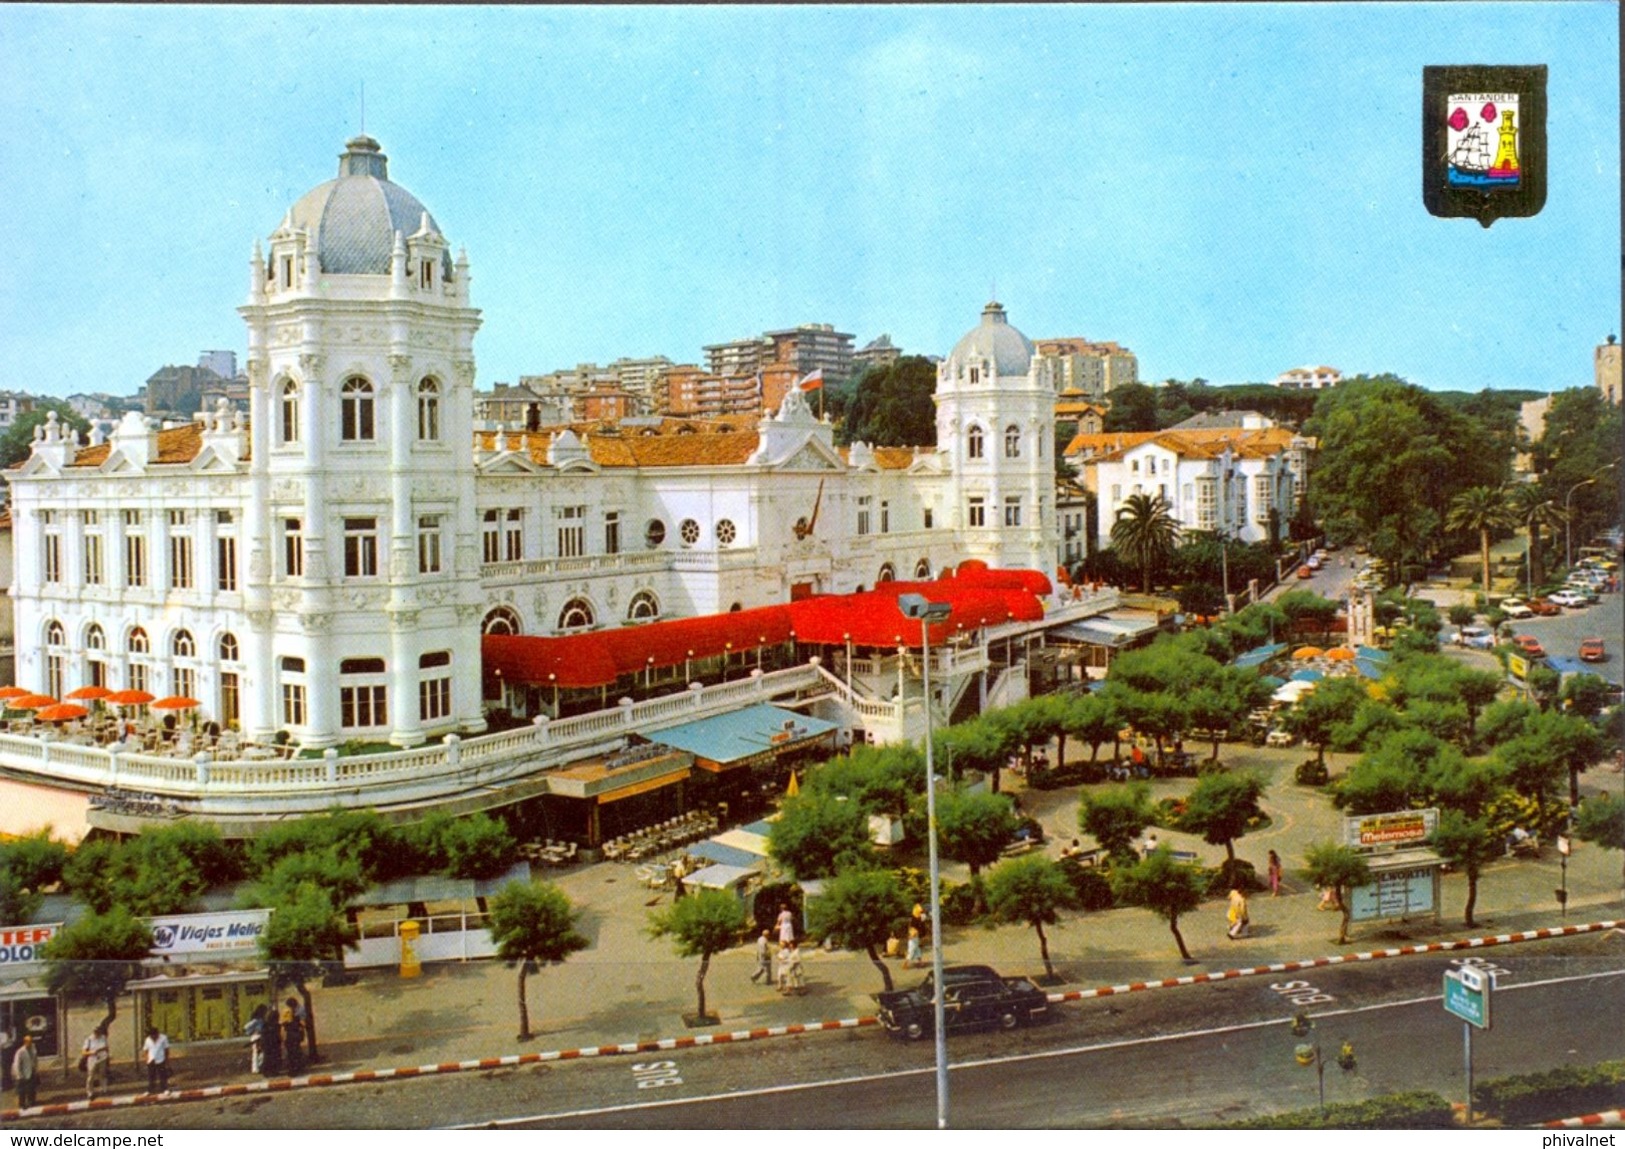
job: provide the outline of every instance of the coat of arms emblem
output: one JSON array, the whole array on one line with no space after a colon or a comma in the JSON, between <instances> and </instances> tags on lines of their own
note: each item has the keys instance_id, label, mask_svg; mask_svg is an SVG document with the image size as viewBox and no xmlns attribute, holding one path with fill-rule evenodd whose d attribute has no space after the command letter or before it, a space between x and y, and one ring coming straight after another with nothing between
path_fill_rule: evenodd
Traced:
<instances>
[{"instance_id":1,"label":"coat of arms emblem","mask_svg":"<svg viewBox=\"0 0 1625 1149\"><path fill-rule=\"evenodd\" d=\"M1475 217L1485 228L1502 216L1536 215L1545 202L1545 66L1425 67L1423 122L1424 165L1423 180L1424 201L1432 215Z\"/></svg>"}]
</instances>

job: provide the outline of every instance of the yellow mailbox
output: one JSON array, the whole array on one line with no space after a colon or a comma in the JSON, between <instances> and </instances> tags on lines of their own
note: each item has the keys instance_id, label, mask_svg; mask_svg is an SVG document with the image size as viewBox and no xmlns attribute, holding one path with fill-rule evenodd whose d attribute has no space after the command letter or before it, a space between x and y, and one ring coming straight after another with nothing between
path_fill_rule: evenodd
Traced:
<instances>
[{"instance_id":1,"label":"yellow mailbox","mask_svg":"<svg viewBox=\"0 0 1625 1149\"><path fill-rule=\"evenodd\" d=\"M414 944L420 933L420 924L414 920L407 920L400 923L399 930L400 950L400 977L405 978L415 978L421 975L421 965L416 954Z\"/></svg>"}]
</instances>

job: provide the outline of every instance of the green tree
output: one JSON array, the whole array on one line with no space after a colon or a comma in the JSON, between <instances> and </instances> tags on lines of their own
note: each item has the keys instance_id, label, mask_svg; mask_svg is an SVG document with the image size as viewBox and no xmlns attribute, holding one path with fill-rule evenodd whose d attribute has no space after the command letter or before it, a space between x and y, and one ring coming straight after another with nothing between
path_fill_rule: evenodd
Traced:
<instances>
[{"instance_id":1,"label":"green tree","mask_svg":"<svg viewBox=\"0 0 1625 1149\"><path fill-rule=\"evenodd\" d=\"M1446 809L1441 812L1436 830L1429 838L1429 845L1449 864L1463 873L1467 879L1468 889L1464 912L1464 925L1469 928L1475 927L1474 913L1480 876L1484 865L1502 855L1503 846L1500 838L1483 817L1470 817L1458 810Z\"/></svg>"},{"instance_id":2,"label":"green tree","mask_svg":"<svg viewBox=\"0 0 1625 1149\"><path fill-rule=\"evenodd\" d=\"M1493 801L1504 793L1507 787L1507 775L1504 767L1496 760L1467 759L1459 754L1446 754L1439 757L1429 769L1425 779L1425 788L1431 801L1441 807L1458 811L1468 819L1476 819L1483 816Z\"/></svg>"},{"instance_id":3,"label":"green tree","mask_svg":"<svg viewBox=\"0 0 1625 1149\"><path fill-rule=\"evenodd\" d=\"M1580 716L1553 711L1536 715L1530 721L1527 734L1542 742L1547 752L1559 767L1567 772L1569 783L1569 805L1579 805L1579 774L1603 756L1604 742L1594 725Z\"/></svg>"},{"instance_id":4,"label":"green tree","mask_svg":"<svg viewBox=\"0 0 1625 1149\"><path fill-rule=\"evenodd\" d=\"M1132 860L1136 854L1132 844L1152 821L1147 788L1142 785L1097 788L1083 795L1079 815L1079 823L1114 860L1123 861Z\"/></svg>"},{"instance_id":5,"label":"green tree","mask_svg":"<svg viewBox=\"0 0 1625 1149\"><path fill-rule=\"evenodd\" d=\"M1142 860L1130 866L1113 868L1112 881L1114 892L1121 903L1142 905L1167 921L1183 960L1193 961L1178 926L1179 916L1197 910L1202 897L1203 879L1197 867L1175 861L1167 846L1160 846Z\"/></svg>"},{"instance_id":6,"label":"green tree","mask_svg":"<svg viewBox=\"0 0 1625 1149\"><path fill-rule=\"evenodd\" d=\"M848 755L830 760L808 772L805 789L809 792L836 797L845 797L854 802L867 814L900 817L908 812L911 797L924 791L925 768L923 751L910 743L896 743L879 746L860 743L853 746Z\"/></svg>"},{"instance_id":7,"label":"green tree","mask_svg":"<svg viewBox=\"0 0 1625 1149\"><path fill-rule=\"evenodd\" d=\"M1071 884L1057 863L1042 855L1032 854L1001 862L989 873L987 894L990 909L999 920L1014 924L1026 923L1036 931L1047 978L1054 981L1055 975L1043 927L1058 923L1059 911L1072 905L1074 898Z\"/></svg>"},{"instance_id":8,"label":"green tree","mask_svg":"<svg viewBox=\"0 0 1625 1149\"><path fill-rule=\"evenodd\" d=\"M889 939L893 924L909 915L909 901L896 874L885 870L846 870L827 883L821 895L809 903L810 925L814 935L831 939L837 945L850 949L862 949L881 974L885 992L895 988L890 970L876 950Z\"/></svg>"},{"instance_id":9,"label":"green tree","mask_svg":"<svg viewBox=\"0 0 1625 1149\"><path fill-rule=\"evenodd\" d=\"M1509 699L1491 703L1484 708L1479 727L1479 732L1485 744L1493 747L1517 737L1522 733L1529 720L1538 712L1535 707L1520 699Z\"/></svg>"},{"instance_id":10,"label":"green tree","mask_svg":"<svg viewBox=\"0 0 1625 1149\"><path fill-rule=\"evenodd\" d=\"M860 803L819 791L809 791L785 800L778 819L773 823L768 838L769 853L799 880L828 878L848 866L866 863L871 853L867 815Z\"/></svg>"},{"instance_id":11,"label":"green tree","mask_svg":"<svg viewBox=\"0 0 1625 1149\"><path fill-rule=\"evenodd\" d=\"M526 1041L532 1038L526 991L527 975L540 965L563 962L571 954L587 948L589 943L575 928L579 913L562 891L550 883L511 881L504 885L490 902L490 931L499 958L518 970L518 1002L520 1031L515 1040Z\"/></svg>"},{"instance_id":12,"label":"green tree","mask_svg":"<svg viewBox=\"0 0 1625 1149\"><path fill-rule=\"evenodd\" d=\"M1207 843L1226 847L1228 861L1235 861L1234 840L1246 834L1250 821L1263 817L1260 801L1265 789L1261 778L1249 773L1209 773L1200 777L1188 798L1182 826L1201 835Z\"/></svg>"},{"instance_id":13,"label":"green tree","mask_svg":"<svg viewBox=\"0 0 1625 1149\"><path fill-rule=\"evenodd\" d=\"M854 392L845 407L844 442L866 442L873 446L933 446L936 442L934 391L936 384L936 366L922 356L904 356L889 364L870 367L857 382Z\"/></svg>"},{"instance_id":14,"label":"green tree","mask_svg":"<svg viewBox=\"0 0 1625 1149\"><path fill-rule=\"evenodd\" d=\"M982 869L1000 858L1003 847L1010 843L1018 827L1018 822L1009 799L1002 795L953 790L939 796L936 805L939 847L945 856L968 866L974 883Z\"/></svg>"},{"instance_id":15,"label":"green tree","mask_svg":"<svg viewBox=\"0 0 1625 1149\"><path fill-rule=\"evenodd\" d=\"M1444 524L1447 530L1476 533L1479 539L1482 566L1481 585L1486 595L1491 591L1490 545L1494 534L1510 526L1514 519L1505 488L1481 486L1462 491L1451 500ZM1470 617L1457 626L1472 622Z\"/></svg>"},{"instance_id":16,"label":"green tree","mask_svg":"<svg viewBox=\"0 0 1625 1149\"><path fill-rule=\"evenodd\" d=\"M441 872L447 877L465 879L493 878L505 872L517 858L517 844L503 823L483 812L459 815L437 812L406 830L406 839L417 854L422 868Z\"/></svg>"},{"instance_id":17,"label":"green tree","mask_svg":"<svg viewBox=\"0 0 1625 1149\"><path fill-rule=\"evenodd\" d=\"M1128 496L1118 510L1110 534L1112 546L1122 557L1124 562L1141 571L1143 578L1142 591L1150 593L1153 571L1172 556L1177 545L1180 528L1169 503L1160 495L1153 496L1136 493Z\"/></svg>"},{"instance_id":18,"label":"green tree","mask_svg":"<svg viewBox=\"0 0 1625 1149\"><path fill-rule=\"evenodd\" d=\"M275 985L293 984L303 1003L312 1064L320 1060L316 1016L309 981L331 968L342 968L343 951L356 945L356 930L348 921L341 904L335 902L328 890L307 881L288 892L272 906L271 916L259 939L260 954L267 962Z\"/></svg>"},{"instance_id":19,"label":"green tree","mask_svg":"<svg viewBox=\"0 0 1625 1149\"><path fill-rule=\"evenodd\" d=\"M44 948L47 988L54 994L69 994L95 998L105 1003L106 1013L99 1026L109 1028L116 1018L118 999L128 982L139 973L141 963L148 955L152 942L151 930L123 907L115 907L106 913L93 912L57 932Z\"/></svg>"},{"instance_id":20,"label":"green tree","mask_svg":"<svg viewBox=\"0 0 1625 1149\"><path fill-rule=\"evenodd\" d=\"M1356 713L1368 697L1361 680L1355 676L1324 679L1315 690L1301 697L1285 715L1284 724L1287 730L1317 748L1317 763L1324 767L1326 750L1336 737L1337 728L1352 721Z\"/></svg>"},{"instance_id":21,"label":"green tree","mask_svg":"<svg viewBox=\"0 0 1625 1149\"><path fill-rule=\"evenodd\" d=\"M1625 801L1611 794L1588 797L1579 807L1575 825L1576 834L1581 839L1608 849L1625 851Z\"/></svg>"},{"instance_id":22,"label":"green tree","mask_svg":"<svg viewBox=\"0 0 1625 1149\"><path fill-rule=\"evenodd\" d=\"M1091 764L1098 760L1099 747L1106 742L1115 742L1123 723L1109 697L1093 692L1070 698L1065 721L1065 728L1068 733L1088 743L1091 749Z\"/></svg>"},{"instance_id":23,"label":"green tree","mask_svg":"<svg viewBox=\"0 0 1625 1149\"><path fill-rule=\"evenodd\" d=\"M1111 402L1103 423L1103 429L1108 432L1133 432L1154 431L1159 429L1156 392L1150 387L1139 383L1130 383L1114 387L1111 393Z\"/></svg>"},{"instance_id":24,"label":"green tree","mask_svg":"<svg viewBox=\"0 0 1625 1149\"><path fill-rule=\"evenodd\" d=\"M1369 885L1373 879L1369 866L1363 856L1351 847L1333 842L1320 842L1310 846L1306 853L1302 875L1317 887L1334 891L1341 910L1338 944L1347 944L1351 915L1351 891Z\"/></svg>"},{"instance_id":25,"label":"green tree","mask_svg":"<svg viewBox=\"0 0 1625 1149\"><path fill-rule=\"evenodd\" d=\"M61 880L68 854L65 844L51 837L49 828L37 833L0 842L0 922L22 923L30 920L39 907L44 890Z\"/></svg>"},{"instance_id":26,"label":"green tree","mask_svg":"<svg viewBox=\"0 0 1625 1149\"><path fill-rule=\"evenodd\" d=\"M934 737L935 766L943 775L958 778L971 770L988 774L994 791L998 791L1001 768L1015 747L1009 738L1010 730L984 716L941 729Z\"/></svg>"},{"instance_id":27,"label":"green tree","mask_svg":"<svg viewBox=\"0 0 1625 1149\"><path fill-rule=\"evenodd\" d=\"M1529 593L1544 580L1544 567L1542 544L1542 532L1547 529L1560 531L1565 521L1564 512L1554 497L1538 484L1520 484L1511 488L1508 496L1510 508L1515 520L1523 526L1527 534Z\"/></svg>"},{"instance_id":28,"label":"green tree","mask_svg":"<svg viewBox=\"0 0 1625 1149\"><path fill-rule=\"evenodd\" d=\"M1464 627L1472 624L1477 616L1475 609L1467 603L1458 602L1448 608L1447 617L1451 624L1458 627Z\"/></svg>"},{"instance_id":29,"label":"green tree","mask_svg":"<svg viewBox=\"0 0 1625 1149\"><path fill-rule=\"evenodd\" d=\"M0 434L0 469L10 469L18 466L29 458L36 428L46 423L53 413L57 416L57 423L71 430L77 442L84 442L89 430L89 423L75 412L65 401L54 399L35 399L33 409L20 414L4 434Z\"/></svg>"},{"instance_id":30,"label":"green tree","mask_svg":"<svg viewBox=\"0 0 1625 1149\"><path fill-rule=\"evenodd\" d=\"M696 979L697 1005L696 1021L700 1024L714 1023L718 1019L706 1013L705 979L712 956L736 944L746 924L743 906L735 895L726 891L704 889L691 896L676 900L668 910L650 914L649 932L652 937L671 937L679 957L701 957Z\"/></svg>"},{"instance_id":31,"label":"green tree","mask_svg":"<svg viewBox=\"0 0 1625 1149\"><path fill-rule=\"evenodd\" d=\"M1561 696L1566 712L1583 718L1592 719L1601 714L1607 705L1609 683L1598 675L1587 673L1578 673L1570 676L1563 682Z\"/></svg>"}]
</instances>

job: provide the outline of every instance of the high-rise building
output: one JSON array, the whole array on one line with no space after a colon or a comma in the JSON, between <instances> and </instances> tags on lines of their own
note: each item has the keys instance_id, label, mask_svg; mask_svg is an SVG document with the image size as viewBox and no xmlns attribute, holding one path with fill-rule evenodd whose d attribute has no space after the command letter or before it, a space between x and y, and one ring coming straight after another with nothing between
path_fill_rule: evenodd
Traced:
<instances>
[{"instance_id":1,"label":"high-rise building","mask_svg":"<svg viewBox=\"0 0 1625 1149\"><path fill-rule=\"evenodd\" d=\"M860 373L872 366L883 366L896 361L903 355L902 349L893 344L889 334L884 333L852 354L853 372Z\"/></svg>"},{"instance_id":2,"label":"high-rise building","mask_svg":"<svg viewBox=\"0 0 1625 1149\"><path fill-rule=\"evenodd\" d=\"M1137 359L1132 351L1114 342L1095 342L1078 337L1037 340L1036 347L1039 368L1047 382L1056 393L1077 401L1100 400L1115 388L1138 381Z\"/></svg>"}]
</instances>

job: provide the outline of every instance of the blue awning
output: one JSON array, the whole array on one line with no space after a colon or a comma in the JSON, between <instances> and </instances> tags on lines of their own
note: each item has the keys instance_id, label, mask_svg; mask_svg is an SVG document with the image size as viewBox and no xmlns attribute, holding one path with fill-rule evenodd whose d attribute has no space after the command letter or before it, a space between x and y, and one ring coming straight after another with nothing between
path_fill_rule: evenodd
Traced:
<instances>
[{"instance_id":1,"label":"blue awning","mask_svg":"<svg viewBox=\"0 0 1625 1149\"><path fill-rule=\"evenodd\" d=\"M1561 675L1575 673L1597 673L1594 668L1575 658L1563 656L1549 655L1546 660L1546 664Z\"/></svg>"},{"instance_id":2,"label":"blue awning","mask_svg":"<svg viewBox=\"0 0 1625 1149\"><path fill-rule=\"evenodd\" d=\"M1377 648L1361 645L1356 648L1356 654L1357 658L1379 663L1386 662L1390 657L1387 651Z\"/></svg>"},{"instance_id":3,"label":"blue awning","mask_svg":"<svg viewBox=\"0 0 1625 1149\"><path fill-rule=\"evenodd\" d=\"M1286 649L1286 644L1273 644L1255 648L1243 653L1232 660L1232 665L1243 667L1257 666L1274 657Z\"/></svg>"},{"instance_id":4,"label":"blue awning","mask_svg":"<svg viewBox=\"0 0 1625 1149\"><path fill-rule=\"evenodd\" d=\"M685 852L722 865L746 868L759 868L762 861L761 857L744 850L722 844L712 840L705 840L688 846Z\"/></svg>"},{"instance_id":5,"label":"blue awning","mask_svg":"<svg viewBox=\"0 0 1625 1149\"><path fill-rule=\"evenodd\" d=\"M1290 680L1294 681L1317 682L1325 677L1324 672L1313 668L1305 668L1294 671L1290 676Z\"/></svg>"},{"instance_id":6,"label":"blue awning","mask_svg":"<svg viewBox=\"0 0 1625 1149\"><path fill-rule=\"evenodd\" d=\"M1363 658L1357 658L1355 664L1357 672L1364 677L1373 680L1382 678L1384 667L1379 663Z\"/></svg>"},{"instance_id":7,"label":"blue awning","mask_svg":"<svg viewBox=\"0 0 1625 1149\"><path fill-rule=\"evenodd\" d=\"M838 724L767 704L759 704L736 711L652 731L647 735L650 739L722 764L744 760L768 751L785 749L824 737L837 729Z\"/></svg>"}]
</instances>

